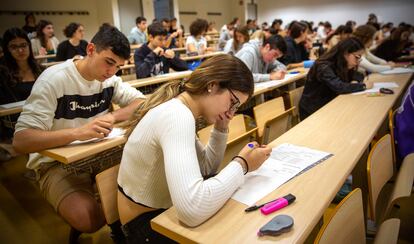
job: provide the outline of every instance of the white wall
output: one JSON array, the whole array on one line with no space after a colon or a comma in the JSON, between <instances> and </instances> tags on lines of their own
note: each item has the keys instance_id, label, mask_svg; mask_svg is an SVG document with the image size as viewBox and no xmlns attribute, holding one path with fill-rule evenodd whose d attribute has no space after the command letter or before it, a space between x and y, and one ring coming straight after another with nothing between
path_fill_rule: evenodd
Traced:
<instances>
[{"instance_id":1,"label":"white wall","mask_svg":"<svg viewBox=\"0 0 414 244\"><path fill-rule=\"evenodd\" d=\"M141 1L142 0L118 0L119 11L120 15L120 28L122 32L126 35L128 35L131 29L136 26L135 24L135 20L138 16L142 16Z\"/></svg>"},{"instance_id":2,"label":"white wall","mask_svg":"<svg viewBox=\"0 0 414 244\"><path fill-rule=\"evenodd\" d=\"M216 25L216 29L220 29L222 25L230 21L237 16L244 19L244 16L240 16L244 11L244 6L239 6L239 0L204 0L200 1L188 0L178 0L179 10L180 11L192 12L193 11L197 12L197 15L181 15L179 16L181 24L183 24L186 32L189 32L189 27L192 21L198 18L202 18L208 21L215 21ZM212 15L207 15L207 12L219 12L223 15L220 16Z\"/></svg>"},{"instance_id":3,"label":"white wall","mask_svg":"<svg viewBox=\"0 0 414 244\"><path fill-rule=\"evenodd\" d=\"M72 22L78 22L84 25L85 29L85 39L89 41L97 31L100 25L105 22L114 24L114 18L112 10L112 0L75 0L67 1L45 0L33 0L29 1L25 0L18 0L6 1L2 0L2 10L35 11L54 11L52 10L61 11L88 11L90 15L35 15L37 22L41 19L46 19L53 22L56 37L61 41L66 39L63 34L63 30L68 23ZM0 15L0 35L2 35L6 29L13 27L22 27L24 24L24 15Z\"/></svg>"},{"instance_id":4,"label":"white wall","mask_svg":"<svg viewBox=\"0 0 414 244\"><path fill-rule=\"evenodd\" d=\"M266 22L271 22L276 18L280 18L284 21L283 26L293 20L305 20L312 21L316 24L320 21L330 21L334 27L338 25L343 24L348 20L355 20L358 25L365 24L370 13L375 13L379 18L379 22L393 22L397 24L403 21L414 24L414 1L410 0L310 0L280 0L276 1L264 0L256 0L258 7L258 23Z\"/></svg>"}]
</instances>

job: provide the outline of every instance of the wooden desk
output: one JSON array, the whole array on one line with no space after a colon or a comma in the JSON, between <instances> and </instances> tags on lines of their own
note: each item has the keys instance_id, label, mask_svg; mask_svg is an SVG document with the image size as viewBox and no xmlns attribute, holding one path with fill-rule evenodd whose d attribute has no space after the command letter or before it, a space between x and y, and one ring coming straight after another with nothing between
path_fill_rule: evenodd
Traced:
<instances>
[{"instance_id":1,"label":"wooden desk","mask_svg":"<svg viewBox=\"0 0 414 244\"><path fill-rule=\"evenodd\" d=\"M41 66L45 67L46 68L47 68L54 65L59 64L65 62L63 61L57 61L55 62L47 62L41 63Z\"/></svg>"},{"instance_id":2,"label":"wooden desk","mask_svg":"<svg viewBox=\"0 0 414 244\"><path fill-rule=\"evenodd\" d=\"M7 108L0 108L0 117L5 116L6 116L19 113L22 112L22 106L16 106L18 107L9 108L5 109Z\"/></svg>"},{"instance_id":3,"label":"wooden desk","mask_svg":"<svg viewBox=\"0 0 414 244\"><path fill-rule=\"evenodd\" d=\"M388 111L393 105L406 86L412 74L390 75L389 76L373 75L370 79L376 81L395 81L401 86L394 90L396 94L379 97L368 97L364 95L341 95L274 141L269 145L273 147L283 143L290 143L328 152L333 153L334 156L303 174L291 180L259 201L259 204L290 193L294 194L297 198L295 203L275 213L265 216L258 211L246 214L244 210L247 206L231 199L212 217L200 226L193 228L186 227L178 222L175 207L171 208L151 221L151 225L153 229L179 242L194 243L268 243L277 241L283 243L303 243L320 219L334 197L365 151L382 122L387 116ZM294 219L294 225L292 230L277 237L257 237L257 230L275 216L281 214L288 214Z\"/></svg>"},{"instance_id":4,"label":"wooden desk","mask_svg":"<svg viewBox=\"0 0 414 244\"><path fill-rule=\"evenodd\" d=\"M185 61L190 61L202 59L211 57L216 56L222 54L224 54L224 52L211 52L213 53L201 54L203 55L190 56L186 56L182 55L180 58Z\"/></svg>"},{"instance_id":5,"label":"wooden desk","mask_svg":"<svg viewBox=\"0 0 414 244\"><path fill-rule=\"evenodd\" d=\"M47 55L40 55L33 57L36 59L42 59L51 58L55 58L56 56L56 54L49 54Z\"/></svg>"},{"instance_id":6,"label":"wooden desk","mask_svg":"<svg viewBox=\"0 0 414 244\"><path fill-rule=\"evenodd\" d=\"M181 71L179 72L169 73L167 74L151 77L127 81L131 86L136 88L165 82L173 80L180 79L190 76L191 72L193 71Z\"/></svg>"},{"instance_id":7,"label":"wooden desk","mask_svg":"<svg viewBox=\"0 0 414 244\"><path fill-rule=\"evenodd\" d=\"M94 155L123 144L127 141L125 137L116 137L118 138L109 139L98 142L74 145L69 145L57 148L49 149L39 152L41 155L49 157L54 159L64 164L69 164L88 157Z\"/></svg>"},{"instance_id":8,"label":"wooden desk","mask_svg":"<svg viewBox=\"0 0 414 244\"><path fill-rule=\"evenodd\" d=\"M281 82L274 86L263 88L256 88L257 85L255 85L255 88L253 96L257 96L269 91L276 89L280 87L292 84L297 81L302 79L306 78L309 69L301 68L296 68L298 69L289 70L289 72L293 71L297 71L301 72L297 75L289 79L285 79ZM296 87L292 87L293 90ZM259 84L261 83L256 83Z\"/></svg>"}]
</instances>

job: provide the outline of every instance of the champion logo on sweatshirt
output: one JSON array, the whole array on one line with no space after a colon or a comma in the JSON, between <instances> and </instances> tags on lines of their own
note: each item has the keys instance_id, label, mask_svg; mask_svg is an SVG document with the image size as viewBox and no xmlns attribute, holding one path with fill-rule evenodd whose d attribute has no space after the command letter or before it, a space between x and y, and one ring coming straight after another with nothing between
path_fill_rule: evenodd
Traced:
<instances>
[{"instance_id":1,"label":"champion logo on sweatshirt","mask_svg":"<svg viewBox=\"0 0 414 244\"><path fill-rule=\"evenodd\" d=\"M57 105L55 113L55 119L66 119L85 118L89 118L94 116L108 109L111 103L114 91L114 87L108 87L103 89L101 93L90 95L83 96L81 95L64 95L57 99Z\"/></svg>"}]
</instances>

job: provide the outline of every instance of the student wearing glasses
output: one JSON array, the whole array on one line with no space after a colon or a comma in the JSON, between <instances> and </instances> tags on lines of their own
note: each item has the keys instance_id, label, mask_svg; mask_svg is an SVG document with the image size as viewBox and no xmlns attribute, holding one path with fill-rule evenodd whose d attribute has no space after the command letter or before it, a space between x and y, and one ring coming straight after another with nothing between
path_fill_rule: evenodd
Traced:
<instances>
[{"instance_id":1,"label":"student wearing glasses","mask_svg":"<svg viewBox=\"0 0 414 244\"><path fill-rule=\"evenodd\" d=\"M0 61L0 104L4 104L16 102L24 100L29 96L35 81L42 71L42 70L34 58L30 42L26 32L18 28L12 28L4 31L2 47L4 51L4 56ZM18 119L18 114L9 116L9 120L2 116L0 123L0 140L9 144L11 143L11 139L14 131L14 125ZM10 152L0 148L0 161L5 161L11 158Z\"/></svg>"},{"instance_id":2,"label":"student wearing glasses","mask_svg":"<svg viewBox=\"0 0 414 244\"><path fill-rule=\"evenodd\" d=\"M364 77L361 73L357 72L358 65L364 52L365 48L361 41L357 38L351 37L340 42L317 60L310 70L308 74L304 89L299 105L300 118L303 120L332 100L338 95L361 91L372 87L372 82L370 81L362 82Z\"/></svg>"},{"instance_id":3,"label":"student wearing glasses","mask_svg":"<svg viewBox=\"0 0 414 244\"><path fill-rule=\"evenodd\" d=\"M93 184L95 175L100 169L96 169L91 172L74 172L65 170L60 164L51 158L41 155L37 152L47 149L66 145L78 140L82 141L97 138L103 138L108 135L116 122L120 122L128 119L139 105L144 97L140 92L123 82L121 78L114 75L130 56L130 47L127 39L117 28L107 25L103 25L91 40L86 49L86 55L84 59L69 59L63 63L52 66L45 70L38 78L18 120L14 136L13 145L16 150L21 153L30 153L30 158L26 166L35 171L41 194L54 208L59 215L73 227L73 233L80 232L93 233L104 225L104 219L102 209L96 199ZM109 114L109 109L112 103L119 104L121 108Z\"/></svg>"},{"instance_id":4,"label":"student wearing glasses","mask_svg":"<svg viewBox=\"0 0 414 244\"><path fill-rule=\"evenodd\" d=\"M176 207L179 220L189 226L196 226L204 222L218 211L244 181L244 174L258 168L270 155L271 149L253 142L254 148L246 146L240 152L226 167L219 172L217 170L224 156L228 132L228 124L235 112L253 93L254 88L252 74L244 63L232 56L223 54L204 61L185 82L175 81L164 85L151 95L136 112L132 124L132 131L125 146L118 176L118 208L123 231L128 243L168 243L170 240L152 230L150 226L150 220L172 206ZM214 124L208 144L204 145L197 139L195 122L200 116L210 124ZM213 177L205 178L217 174Z\"/></svg>"}]
</instances>

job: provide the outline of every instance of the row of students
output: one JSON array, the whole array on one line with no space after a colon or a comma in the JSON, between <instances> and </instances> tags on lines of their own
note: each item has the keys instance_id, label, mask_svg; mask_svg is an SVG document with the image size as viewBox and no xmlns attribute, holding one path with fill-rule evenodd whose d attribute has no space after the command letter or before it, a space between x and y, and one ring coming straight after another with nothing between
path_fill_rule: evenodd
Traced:
<instances>
[{"instance_id":1,"label":"row of students","mask_svg":"<svg viewBox=\"0 0 414 244\"><path fill-rule=\"evenodd\" d=\"M47 69L38 78L17 122L13 145L19 153L31 153L26 167L34 170L42 194L60 215L75 229L81 232L94 232L104 224L103 212L95 198L92 179L97 172L74 173L66 171L54 160L36 153L41 150L65 145L73 141L106 137L115 123L132 118L133 130L125 147L119 175L119 184L124 193L119 193L119 209L124 232L130 243L152 240L158 240L157 234L150 229L149 220L173 204L177 206L181 220L192 226L198 225L217 212L243 182L243 174L256 169L269 157L271 149L265 146L245 147L232 162L214 177L204 180L203 176L215 174L224 154L229 122L237 108L252 95L254 89L252 73L243 62L230 55L217 56L206 61L184 82L174 82L165 85L147 100L141 93L122 81L115 73L129 56L130 50L127 38L114 27L103 25L87 46L87 56L83 59L71 59ZM195 119L200 117L215 125L210 143L202 146L195 135ZM110 102L120 104L122 108L109 114ZM150 177L139 178L140 173Z\"/></svg>"}]
</instances>

